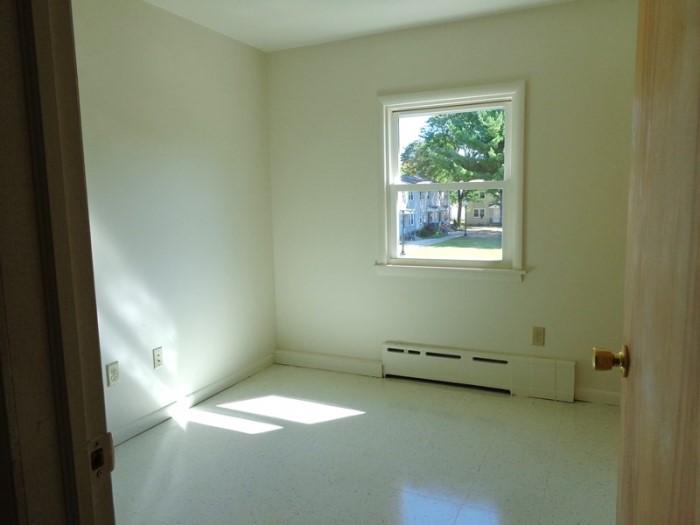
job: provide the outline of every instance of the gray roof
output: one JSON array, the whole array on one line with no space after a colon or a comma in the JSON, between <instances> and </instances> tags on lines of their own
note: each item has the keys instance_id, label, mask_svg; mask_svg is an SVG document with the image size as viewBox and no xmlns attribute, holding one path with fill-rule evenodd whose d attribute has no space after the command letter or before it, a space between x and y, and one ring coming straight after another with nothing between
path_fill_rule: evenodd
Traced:
<instances>
[{"instance_id":1,"label":"gray roof","mask_svg":"<svg viewBox=\"0 0 700 525\"><path fill-rule=\"evenodd\" d=\"M412 184L427 183L431 182L430 180L417 176L405 174L401 174L401 180L403 183Z\"/></svg>"}]
</instances>

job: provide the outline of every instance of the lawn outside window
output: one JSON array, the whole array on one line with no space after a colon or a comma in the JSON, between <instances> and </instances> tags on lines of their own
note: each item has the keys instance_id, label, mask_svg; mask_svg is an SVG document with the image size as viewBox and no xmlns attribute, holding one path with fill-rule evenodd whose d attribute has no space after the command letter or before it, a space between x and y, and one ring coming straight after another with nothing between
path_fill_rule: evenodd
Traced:
<instances>
[{"instance_id":1,"label":"lawn outside window","mask_svg":"<svg viewBox=\"0 0 700 525\"><path fill-rule=\"evenodd\" d=\"M446 91L380 97L384 112L384 180L383 189L385 208L382 223L382 244L378 267L390 268L478 270L478 274L522 275L522 174L524 113L524 82L510 84Z\"/></svg>"}]
</instances>

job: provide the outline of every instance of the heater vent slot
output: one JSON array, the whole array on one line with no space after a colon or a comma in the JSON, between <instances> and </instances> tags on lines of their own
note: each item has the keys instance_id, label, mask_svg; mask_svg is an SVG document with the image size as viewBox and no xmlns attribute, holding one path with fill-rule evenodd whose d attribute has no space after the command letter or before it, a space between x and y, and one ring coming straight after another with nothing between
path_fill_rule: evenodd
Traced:
<instances>
[{"instance_id":1,"label":"heater vent slot","mask_svg":"<svg viewBox=\"0 0 700 525\"><path fill-rule=\"evenodd\" d=\"M456 354L451 354L436 352L426 352L426 356L433 357L452 359L461 359L461 356Z\"/></svg>"},{"instance_id":2,"label":"heater vent slot","mask_svg":"<svg viewBox=\"0 0 700 525\"><path fill-rule=\"evenodd\" d=\"M508 391L512 394L572 402L574 398L575 363L571 361L511 354L426 345L412 342L388 341L382 345L382 372L384 377L401 377L434 381Z\"/></svg>"},{"instance_id":3,"label":"heater vent slot","mask_svg":"<svg viewBox=\"0 0 700 525\"><path fill-rule=\"evenodd\" d=\"M509 364L507 360L489 358L477 357L473 357L472 360L478 362L506 365Z\"/></svg>"}]
</instances>

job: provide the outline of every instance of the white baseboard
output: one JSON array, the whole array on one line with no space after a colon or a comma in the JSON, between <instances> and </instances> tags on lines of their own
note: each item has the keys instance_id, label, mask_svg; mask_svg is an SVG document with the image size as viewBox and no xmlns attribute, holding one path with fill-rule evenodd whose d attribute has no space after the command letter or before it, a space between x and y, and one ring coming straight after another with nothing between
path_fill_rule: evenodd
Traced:
<instances>
[{"instance_id":1,"label":"white baseboard","mask_svg":"<svg viewBox=\"0 0 700 525\"><path fill-rule=\"evenodd\" d=\"M620 406L620 393L587 388L575 388L574 396L576 401L581 401L604 404L618 406Z\"/></svg>"},{"instance_id":2,"label":"white baseboard","mask_svg":"<svg viewBox=\"0 0 700 525\"><path fill-rule=\"evenodd\" d=\"M270 354L244 368L194 392L185 397L185 401L188 406L193 406L274 364L273 354ZM171 418L169 409L173 407L175 403L165 406L133 422L111 431L115 446L135 436Z\"/></svg>"},{"instance_id":3,"label":"white baseboard","mask_svg":"<svg viewBox=\"0 0 700 525\"><path fill-rule=\"evenodd\" d=\"M274 360L276 364L295 366L301 367L362 375L374 377L382 377L382 363L378 360L361 359L348 357L307 352L288 350L277 350L274 355Z\"/></svg>"},{"instance_id":4,"label":"white baseboard","mask_svg":"<svg viewBox=\"0 0 700 525\"><path fill-rule=\"evenodd\" d=\"M273 361L277 364L332 371L377 377L383 377L382 361L355 358L307 352L280 349L275 352ZM574 388L574 400L620 406L620 396L619 392L613 392L587 388Z\"/></svg>"}]
</instances>

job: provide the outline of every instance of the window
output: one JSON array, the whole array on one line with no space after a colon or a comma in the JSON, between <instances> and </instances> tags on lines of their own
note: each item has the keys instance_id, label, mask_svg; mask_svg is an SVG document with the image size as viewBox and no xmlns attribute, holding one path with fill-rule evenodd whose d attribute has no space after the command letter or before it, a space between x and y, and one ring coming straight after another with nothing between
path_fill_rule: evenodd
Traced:
<instances>
[{"instance_id":1,"label":"window","mask_svg":"<svg viewBox=\"0 0 700 525\"><path fill-rule=\"evenodd\" d=\"M384 113L384 195L383 246L379 265L442 268L471 268L522 271L522 170L524 114L524 83L450 91L381 97ZM406 211L406 199L420 186L421 206L411 210L420 226L408 240L399 216ZM479 224L472 224L468 217L470 208Z\"/></svg>"}]
</instances>

